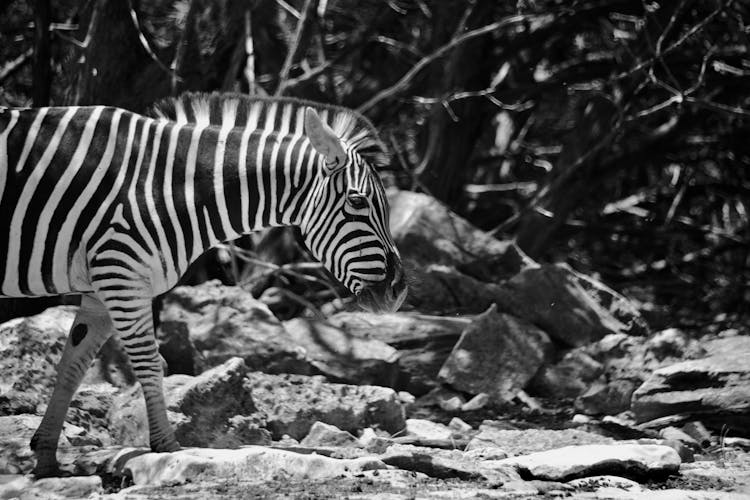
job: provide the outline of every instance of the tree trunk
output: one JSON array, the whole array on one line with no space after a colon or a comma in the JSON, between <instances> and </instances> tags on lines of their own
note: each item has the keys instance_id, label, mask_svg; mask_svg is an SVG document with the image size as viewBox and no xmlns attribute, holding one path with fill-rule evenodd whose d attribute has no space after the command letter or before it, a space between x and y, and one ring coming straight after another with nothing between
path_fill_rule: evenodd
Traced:
<instances>
[{"instance_id":1,"label":"tree trunk","mask_svg":"<svg viewBox=\"0 0 750 500\"><path fill-rule=\"evenodd\" d=\"M51 82L51 64L50 35L49 30L51 13L50 0L35 0L34 5L35 33L35 43L33 65L33 90L32 94L33 104L36 107L49 106Z\"/></svg>"},{"instance_id":2,"label":"tree trunk","mask_svg":"<svg viewBox=\"0 0 750 500\"><path fill-rule=\"evenodd\" d=\"M454 203L462 192L469 160L482 129L489 116L486 112L487 102L480 98L467 98L449 103L455 118L440 104L434 104L420 138L424 169L419 178L431 194L449 204ZM446 96L456 91L485 89L489 84L493 68L491 55L494 44L492 37L481 37L458 47L447 56L447 60L434 62L425 82L437 82L426 90L436 97ZM460 19L466 7L463 2L436 2L433 6L433 17L435 24L435 39L447 44L456 29L453 19ZM495 5L492 0L478 0L466 22L466 31L480 26L490 17Z\"/></svg>"}]
</instances>

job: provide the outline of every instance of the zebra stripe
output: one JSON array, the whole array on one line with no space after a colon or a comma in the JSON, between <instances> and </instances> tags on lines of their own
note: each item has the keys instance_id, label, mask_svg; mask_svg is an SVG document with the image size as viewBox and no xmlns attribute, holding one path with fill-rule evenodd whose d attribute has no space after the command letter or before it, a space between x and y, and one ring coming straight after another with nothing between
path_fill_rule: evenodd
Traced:
<instances>
[{"instance_id":1,"label":"zebra stripe","mask_svg":"<svg viewBox=\"0 0 750 500\"><path fill-rule=\"evenodd\" d=\"M91 360L113 327L121 340L145 394L152 448L164 452L178 447L168 422L161 387L161 367L153 332L151 298L172 288L191 263L210 247L267 226L298 225L308 248L345 286L378 309L397 307L405 294L400 261L388 228L388 208L384 188L373 167L387 159L369 122L343 108L318 106L319 115L305 111L311 103L288 100L263 100L224 96L187 95L161 105L153 118L103 106L10 110L0 108L0 239L0 296L35 296L74 293L85 294L75 324L98 328L96 341L84 341L79 348L68 342L60 365L60 373L50 406L32 442L42 471L56 468L54 453L62 422L60 407L67 404Z\"/></svg>"}]
</instances>

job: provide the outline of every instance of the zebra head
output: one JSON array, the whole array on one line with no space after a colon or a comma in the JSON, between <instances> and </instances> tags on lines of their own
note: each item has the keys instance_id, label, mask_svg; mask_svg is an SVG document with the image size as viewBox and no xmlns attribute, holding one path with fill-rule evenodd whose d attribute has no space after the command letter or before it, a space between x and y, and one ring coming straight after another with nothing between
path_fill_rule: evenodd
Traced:
<instances>
[{"instance_id":1,"label":"zebra head","mask_svg":"<svg viewBox=\"0 0 750 500\"><path fill-rule=\"evenodd\" d=\"M319 155L318 166L319 172L309 197L307 213L301 228L306 245L317 259L356 296L362 309L378 312L395 311L402 304L407 292L402 262L389 230L389 206L383 185L375 169L357 151L355 146L341 140L329 126L323 122L311 107L305 110L305 134Z\"/></svg>"}]
</instances>

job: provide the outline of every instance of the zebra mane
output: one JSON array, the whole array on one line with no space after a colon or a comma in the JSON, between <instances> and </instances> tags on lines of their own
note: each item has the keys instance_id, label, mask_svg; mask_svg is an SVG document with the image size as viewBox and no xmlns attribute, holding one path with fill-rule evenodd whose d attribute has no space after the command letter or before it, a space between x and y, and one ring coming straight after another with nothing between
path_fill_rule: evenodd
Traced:
<instances>
[{"instance_id":1,"label":"zebra mane","mask_svg":"<svg viewBox=\"0 0 750 500\"><path fill-rule=\"evenodd\" d=\"M229 120L237 127L246 126L252 117L257 117L257 128L269 128L274 130L303 135L305 107L312 107L317 111L322 121L328 124L339 137L374 167L386 167L390 161L388 151L371 122L364 116L348 108L288 97L259 97L236 93L218 93L187 92L175 97L166 98L154 104L149 113L151 116L181 123L197 123L220 126Z\"/></svg>"}]
</instances>

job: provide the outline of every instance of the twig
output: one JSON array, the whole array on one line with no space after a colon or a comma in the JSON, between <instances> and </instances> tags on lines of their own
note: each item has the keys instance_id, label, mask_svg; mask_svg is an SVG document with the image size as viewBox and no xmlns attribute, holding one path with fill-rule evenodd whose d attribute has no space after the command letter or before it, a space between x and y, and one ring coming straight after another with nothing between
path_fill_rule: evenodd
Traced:
<instances>
[{"instance_id":1,"label":"twig","mask_svg":"<svg viewBox=\"0 0 750 500\"><path fill-rule=\"evenodd\" d=\"M276 0L277 4L279 5L293 16L299 20L301 16L299 11L298 11L284 0Z\"/></svg>"},{"instance_id":2,"label":"twig","mask_svg":"<svg viewBox=\"0 0 750 500\"><path fill-rule=\"evenodd\" d=\"M750 116L750 110L737 106L733 106L715 102L705 99L701 99L690 97L686 97L685 102L697 105L704 108L711 109L740 116Z\"/></svg>"},{"instance_id":3,"label":"twig","mask_svg":"<svg viewBox=\"0 0 750 500\"><path fill-rule=\"evenodd\" d=\"M393 85L381 91L357 108L357 112L364 113L368 111L383 100L390 98L407 88L411 81L427 66L458 46L468 41L478 37L492 33L497 30L510 25L534 19L540 19L544 16L534 15L518 15L508 17L496 22L467 32L455 38L429 55L423 58L419 61Z\"/></svg>"},{"instance_id":4,"label":"twig","mask_svg":"<svg viewBox=\"0 0 750 500\"><path fill-rule=\"evenodd\" d=\"M279 83L276 91L274 95L278 96L282 95L287 86L288 76L292 66L295 57L300 45L311 9L311 6L314 0L305 0L305 2L301 15L297 24L295 35L292 44L289 48L288 52L279 75Z\"/></svg>"},{"instance_id":5,"label":"twig","mask_svg":"<svg viewBox=\"0 0 750 500\"><path fill-rule=\"evenodd\" d=\"M444 105L455 101L473 97L484 97L496 106L502 109L510 111L523 111L532 107L533 103L530 101L520 103L508 104L504 103L492 95L498 89L491 87L482 90L457 92L446 97L438 98L432 98L417 96L413 97L413 100L421 104L435 104L440 103Z\"/></svg>"},{"instance_id":6,"label":"twig","mask_svg":"<svg viewBox=\"0 0 750 500\"><path fill-rule=\"evenodd\" d=\"M138 32L139 40L143 48L149 56L162 70L176 78L180 78L176 75L174 70L166 66L157 56L151 48L140 26L136 12L132 4L132 0L128 0L128 5L130 12L131 19L136 30Z\"/></svg>"},{"instance_id":7,"label":"twig","mask_svg":"<svg viewBox=\"0 0 750 500\"><path fill-rule=\"evenodd\" d=\"M287 89L295 86L303 82L316 77L331 67L333 63L330 61L326 61L326 62L307 71L298 77L287 80L285 87Z\"/></svg>"},{"instance_id":8,"label":"twig","mask_svg":"<svg viewBox=\"0 0 750 500\"><path fill-rule=\"evenodd\" d=\"M254 43L253 42L251 20L251 9L247 8L245 12L245 52L247 56L244 74L248 84L248 92L251 96L256 94L255 69Z\"/></svg>"},{"instance_id":9,"label":"twig","mask_svg":"<svg viewBox=\"0 0 750 500\"><path fill-rule=\"evenodd\" d=\"M681 46L694 35L708 24L734 1L732 0L726 0L723 5L714 10L700 22L694 26L676 41L660 53L662 57L672 52ZM651 65L657 60L656 55L638 64L632 68L624 72L618 74L609 79L611 83L627 77Z\"/></svg>"},{"instance_id":10,"label":"twig","mask_svg":"<svg viewBox=\"0 0 750 500\"><path fill-rule=\"evenodd\" d=\"M29 49L14 59L4 64L2 68L0 68L0 83L15 72L21 68L24 64L30 60L33 54L33 49Z\"/></svg>"}]
</instances>

